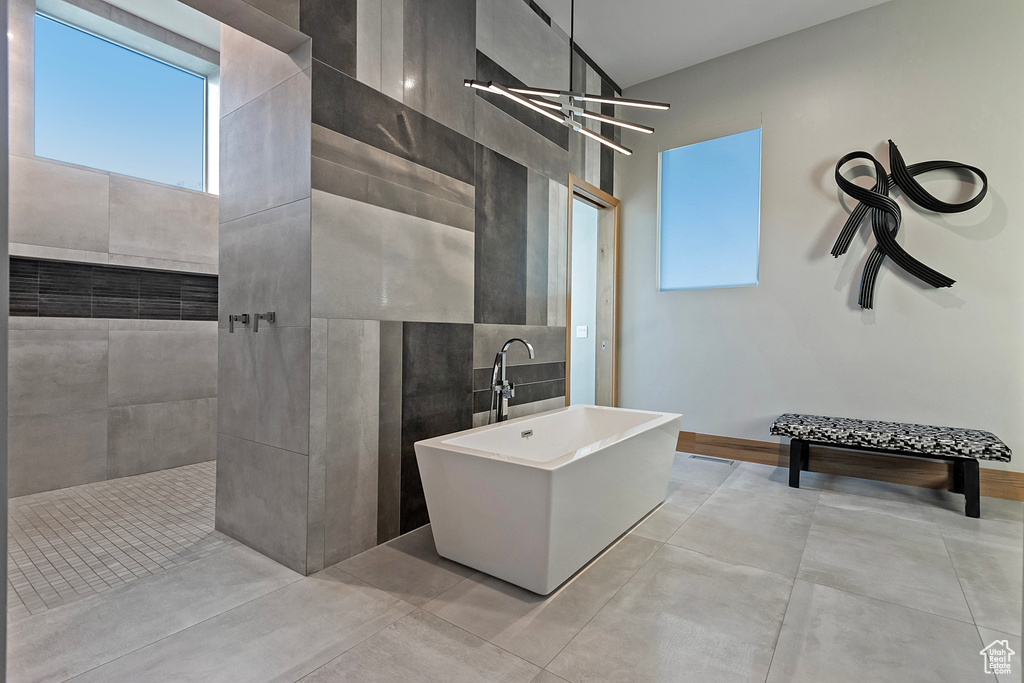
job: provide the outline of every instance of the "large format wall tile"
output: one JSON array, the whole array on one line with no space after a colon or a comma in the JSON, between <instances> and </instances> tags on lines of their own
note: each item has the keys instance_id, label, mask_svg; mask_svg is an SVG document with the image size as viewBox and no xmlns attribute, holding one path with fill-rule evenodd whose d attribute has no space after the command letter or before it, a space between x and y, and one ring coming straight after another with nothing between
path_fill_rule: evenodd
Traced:
<instances>
[{"instance_id":1,"label":"large format wall tile","mask_svg":"<svg viewBox=\"0 0 1024 683\"><path fill-rule=\"evenodd\" d=\"M376 321L350 320L330 320L329 324L328 387L325 473L325 565L332 565L373 547L377 541L378 440L380 361L380 323Z\"/></svg>"},{"instance_id":2,"label":"large format wall tile","mask_svg":"<svg viewBox=\"0 0 1024 683\"><path fill-rule=\"evenodd\" d=\"M310 185L310 71L305 71L294 76L221 119L221 173L220 222L225 222L308 197Z\"/></svg>"},{"instance_id":3,"label":"large format wall tile","mask_svg":"<svg viewBox=\"0 0 1024 683\"><path fill-rule=\"evenodd\" d=\"M312 319L310 330L310 409L307 520L307 573L319 571L325 567L325 483L327 442L328 376L329 344L329 321L325 319Z\"/></svg>"},{"instance_id":4,"label":"large format wall tile","mask_svg":"<svg viewBox=\"0 0 1024 683\"><path fill-rule=\"evenodd\" d=\"M568 184L569 153L534 130L493 105L482 98L477 98L475 124L477 142L531 169L563 184ZM571 143L578 135L569 137Z\"/></svg>"},{"instance_id":5,"label":"large format wall tile","mask_svg":"<svg viewBox=\"0 0 1024 683\"><path fill-rule=\"evenodd\" d=\"M378 435L377 543L382 543L397 537L400 532L401 498L402 403L403 323L395 321L381 321L380 325Z\"/></svg>"},{"instance_id":6,"label":"large format wall tile","mask_svg":"<svg viewBox=\"0 0 1024 683\"><path fill-rule=\"evenodd\" d=\"M108 355L106 321L98 321L103 327L95 329L9 330L9 415L52 414L107 408L107 373Z\"/></svg>"},{"instance_id":7,"label":"large format wall tile","mask_svg":"<svg viewBox=\"0 0 1024 683\"><path fill-rule=\"evenodd\" d=\"M212 322L177 322L163 329L125 325L126 329L118 329L112 323L109 335L109 376L108 399L110 407L216 397L217 393L217 348L216 325Z\"/></svg>"},{"instance_id":8,"label":"large format wall tile","mask_svg":"<svg viewBox=\"0 0 1024 683\"><path fill-rule=\"evenodd\" d=\"M322 192L313 191L312 269L312 313L313 317L373 320L419 320L453 322L471 322L473 318L473 281L474 237L470 232Z\"/></svg>"},{"instance_id":9,"label":"large format wall tile","mask_svg":"<svg viewBox=\"0 0 1024 683\"><path fill-rule=\"evenodd\" d=\"M312 38L313 48L312 57L341 72L355 77L357 64L357 0L301 0L300 31Z\"/></svg>"},{"instance_id":10,"label":"large format wall tile","mask_svg":"<svg viewBox=\"0 0 1024 683\"><path fill-rule=\"evenodd\" d=\"M107 464L107 409L52 415L13 416L9 417L9 495L13 497L105 480Z\"/></svg>"},{"instance_id":11,"label":"large format wall tile","mask_svg":"<svg viewBox=\"0 0 1024 683\"><path fill-rule=\"evenodd\" d=\"M548 325L548 312L549 292L548 281L550 265L550 240L549 236L550 222L550 185L552 181L536 172L528 171L527 223L527 293L526 323L536 325Z\"/></svg>"},{"instance_id":12,"label":"large format wall tile","mask_svg":"<svg viewBox=\"0 0 1024 683\"><path fill-rule=\"evenodd\" d=\"M390 153L470 184L474 183L474 144L472 139L369 87L349 76L318 62L313 63L312 122Z\"/></svg>"},{"instance_id":13,"label":"large format wall tile","mask_svg":"<svg viewBox=\"0 0 1024 683\"><path fill-rule=\"evenodd\" d=\"M382 49L383 32L382 23L382 0L356 0L356 68L354 74L360 82L381 91Z\"/></svg>"},{"instance_id":14,"label":"large format wall tile","mask_svg":"<svg viewBox=\"0 0 1024 683\"><path fill-rule=\"evenodd\" d=\"M531 361L525 348L520 344L514 344L509 350L506 357L507 365L544 364L566 360L566 353L565 327L476 324L474 330L473 368L491 368L496 355L506 341L512 338L519 337L531 343L535 351L535 358Z\"/></svg>"},{"instance_id":15,"label":"large format wall tile","mask_svg":"<svg viewBox=\"0 0 1024 683\"><path fill-rule=\"evenodd\" d=\"M222 274L219 279L220 291L220 327L228 327L227 315L234 314L275 311L277 326L308 326L310 319L310 199L304 199L226 223L221 226L220 263Z\"/></svg>"},{"instance_id":16,"label":"large format wall tile","mask_svg":"<svg viewBox=\"0 0 1024 683\"><path fill-rule=\"evenodd\" d=\"M34 20L36 9L35 0L9 0L7 4L8 10L8 21L7 28L10 35L17 39L8 41L8 100L9 150L10 154L31 158L34 154L34 93L35 89L34 66Z\"/></svg>"},{"instance_id":17,"label":"large format wall tile","mask_svg":"<svg viewBox=\"0 0 1024 683\"><path fill-rule=\"evenodd\" d=\"M505 0L479 0L477 8L477 47L507 69L522 81L534 87L564 89L568 87L569 48L567 41L551 28L526 2Z\"/></svg>"},{"instance_id":18,"label":"large format wall tile","mask_svg":"<svg viewBox=\"0 0 1024 683\"><path fill-rule=\"evenodd\" d=\"M568 150L569 129L564 126L501 95L474 89L471 92L484 99L566 150ZM483 52L476 51L476 79L485 82L495 82L509 87L531 85L522 82Z\"/></svg>"},{"instance_id":19,"label":"large format wall tile","mask_svg":"<svg viewBox=\"0 0 1024 683\"><path fill-rule=\"evenodd\" d=\"M405 0L380 0L381 8L381 51L380 55L381 71L380 75L381 79L380 90L386 95L398 101L403 101L405 84L404 69L404 8Z\"/></svg>"},{"instance_id":20,"label":"large format wall tile","mask_svg":"<svg viewBox=\"0 0 1024 683\"><path fill-rule=\"evenodd\" d=\"M467 325L405 322L403 332L402 405L401 532L405 533L429 522L414 449L416 441L467 429L472 426L472 394L473 326Z\"/></svg>"},{"instance_id":21,"label":"large format wall tile","mask_svg":"<svg viewBox=\"0 0 1024 683\"><path fill-rule=\"evenodd\" d=\"M109 416L107 440L108 444L107 479L166 469L215 459L217 438L217 398L202 399L111 408Z\"/></svg>"},{"instance_id":22,"label":"large format wall tile","mask_svg":"<svg viewBox=\"0 0 1024 683\"><path fill-rule=\"evenodd\" d=\"M218 460L216 490L216 529L240 541L292 569L304 574L306 567L307 457L302 455L226 435L221 433L218 438Z\"/></svg>"},{"instance_id":23,"label":"large format wall tile","mask_svg":"<svg viewBox=\"0 0 1024 683\"><path fill-rule=\"evenodd\" d=\"M120 176L110 176L109 251L113 253L199 263L217 264L218 224L218 200L217 196Z\"/></svg>"},{"instance_id":24,"label":"large format wall tile","mask_svg":"<svg viewBox=\"0 0 1024 683\"><path fill-rule=\"evenodd\" d=\"M36 159L10 157L10 172L9 241L19 243L100 252L108 252L109 175L103 173Z\"/></svg>"},{"instance_id":25,"label":"large format wall tile","mask_svg":"<svg viewBox=\"0 0 1024 683\"><path fill-rule=\"evenodd\" d=\"M498 324L527 324L527 168L483 146L478 146L477 165L475 280L475 322Z\"/></svg>"},{"instance_id":26,"label":"large format wall tile","mask_svg":"<svg viewBox=\"0 0 1024 683\"><path fill-rule=\"evenodd\" d=\"M221 74L220 95L221 99L220 116L225 116L311 66L311 47L308 42L290 54L279 51L263 42L222 23L221 32Z\"/></svg>"},{"instance_id":27,"label":"large format wall tile","mask_svg":"<svg viewBox=\"0 0 1024 683\"><path fill-rule=\"evenodd\" d=\"M568 186L550 180L548 205L549 211L548 238L548 281L547 326L566 326L567 304L568 230Z\"/></svg>"},{"instance_id":28,"label":"large format wall tile","mask_svg":"<svg viewBox=\"0 0 1024 683\"><path fill-rule=\"evenodd\" d=\"M476 68L476 0L405 0L404 17L404 68L405 80L404 103L466 136L472 137L474 130L474 90L464 87L464 79L471 78Z\"/></svg>"},{"instance_id":29,"label":"large format wall tile","mask_svg":"<svg viewBox=\"0 0 1024 683\"><path fill-rule=\"evenodd\" d=\"M300 0L244 0L249 4L293 28L299 28L299 22Z\"/></svg>"}]
</instances>

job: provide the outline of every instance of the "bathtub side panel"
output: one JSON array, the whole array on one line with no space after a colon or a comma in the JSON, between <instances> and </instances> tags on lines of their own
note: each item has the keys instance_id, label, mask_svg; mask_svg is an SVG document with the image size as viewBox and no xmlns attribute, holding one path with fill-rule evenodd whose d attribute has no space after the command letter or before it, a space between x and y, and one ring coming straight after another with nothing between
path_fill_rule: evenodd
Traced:
<instances>
[{"instance_id":1,"label":"bathtub side panel","mask_svg":"<svg viewBox=\"0 0 1024 683\"><path fill-rule=\"evenodd\" d=\"M416 444L416 453L433 534L438 553L442 556L538 593L542 593L548 574L550 540L551 482L550 471L469 455L423 444Z\"/></svg>"}]
</instances>

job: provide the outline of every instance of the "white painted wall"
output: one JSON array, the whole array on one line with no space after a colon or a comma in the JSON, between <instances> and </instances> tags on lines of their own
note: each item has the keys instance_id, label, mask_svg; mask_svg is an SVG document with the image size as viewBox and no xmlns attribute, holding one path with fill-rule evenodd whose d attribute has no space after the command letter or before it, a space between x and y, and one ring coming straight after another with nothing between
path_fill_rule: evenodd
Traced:
<instances>
[{"instance_id":1,"label":"white painted wall","mask_svg":"<svg viewBox=\"0 0 1024 683\"><path fill-rule=\"evenodd\" d=\"M972 427L994 431L1019 453L1008 469L1024 469L1024 135L1024 3L1014 0L963 3L950 0L896 0L864 11L656 79L627 90L626 97L671 101L672 110L639 117L657 128L654 136L627 135L625 142L636 154L617 160L616 189L622 203L620 402L624 406L681 412L683 430L768 441L770 421L783 412L794 411ZM694 140L726 133L757 116L763 122L761 282L757 287L677 292L656 292L657 152ZM914 256L959 280L952 289L929 290L895 268L882 267L874 311L862 311L855 305L861 269L872 242L863 231L844 258L834 260L828 252L847 215L834 183L833 168L837 158L852 150L869 150L888 167L886 139L894 139L909 162L948 158L979 166L990 175L990 195L980 207L964 214L937 217L905 205L902 242ZM940 196L965 198L971 188L932 183Z\"/></svg>"},{"instance_id":2,"label":"white painted wall","mask_svg":"<svg viewBox=\"0 0 1024 683\"><path fill-rule=\"evenodd\" d=\"M594 405L596 401L597 272L598 256L598 209L577 199L573 199L573 211L571 309L571 321L566 331L570 338L570 402L574 405ZM587 336L583 338L577 336L578 326L587 326Z\"/></svg>"}]
</instances>

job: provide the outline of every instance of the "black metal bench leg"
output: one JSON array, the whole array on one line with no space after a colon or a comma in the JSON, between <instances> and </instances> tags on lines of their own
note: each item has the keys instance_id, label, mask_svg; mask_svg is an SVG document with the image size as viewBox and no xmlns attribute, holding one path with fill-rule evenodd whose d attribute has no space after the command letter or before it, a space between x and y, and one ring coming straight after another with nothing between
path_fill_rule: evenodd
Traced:
<instances>
[{"instance_id":1,"label":"black metal bench leg","mask_svg":"<svg viewBox=\"0 0 1024 683\"><path fill-rule=\"evenodd\" d=\"M976 518L980 518L980 485L979 464L977 460L972 459L963 462L963 491L966 500L965 513L967 517Z\"/></svg>"},{"instance_id":2,"label":"black metal bench leg","mask_svg":"<svg viewBox=\"0 0 1024 683\"><path fill-rule=\"evenodd\" d=\"M963 494L964 492L964 461L960 460L953 460L953 492Z\"/></svg>"},{"instance_id":3,"label":"black metal bench leg","mask_svg":"<svg viewBox=\"0 0 1024 683\"><path fill-rule=\"evenodd\" d=\"M800 474L801 470L806 470L809 466L809 443L798 439L793 439L790 446L789 479L789 486L793 488L799 488L800 484Z\"/></svg>"}]
</instances>

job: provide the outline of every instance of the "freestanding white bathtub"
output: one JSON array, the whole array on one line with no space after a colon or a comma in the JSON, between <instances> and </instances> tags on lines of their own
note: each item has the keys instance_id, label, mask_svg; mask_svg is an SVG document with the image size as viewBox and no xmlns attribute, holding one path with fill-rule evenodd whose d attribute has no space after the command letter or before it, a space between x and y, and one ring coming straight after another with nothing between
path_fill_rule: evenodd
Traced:
<instances>
[{"instance_id":1,"label":"freestanding white bathtub","mask_svg":"<svg viewBox=\"0 0 1024 683\"><path fill-rule=\"evenodd\" d=\"M680 422L680 415L590 406L573 406L415 443L415 449L437 551L443 556L545 596L555 589L666 498Z\"/></svg>"}]
</instances>

